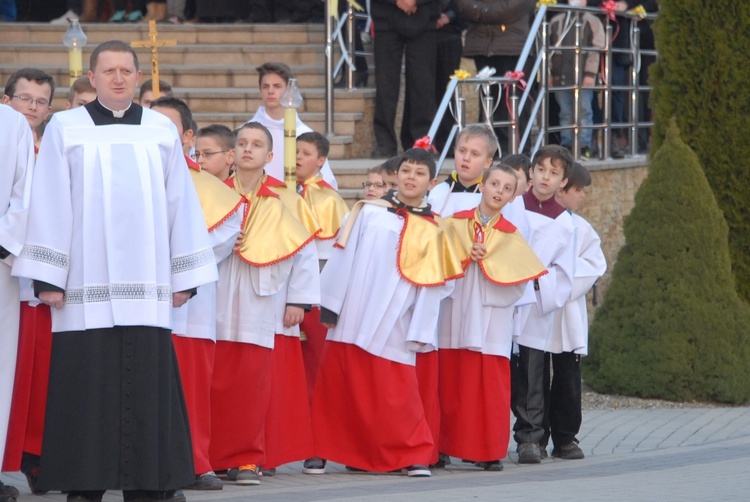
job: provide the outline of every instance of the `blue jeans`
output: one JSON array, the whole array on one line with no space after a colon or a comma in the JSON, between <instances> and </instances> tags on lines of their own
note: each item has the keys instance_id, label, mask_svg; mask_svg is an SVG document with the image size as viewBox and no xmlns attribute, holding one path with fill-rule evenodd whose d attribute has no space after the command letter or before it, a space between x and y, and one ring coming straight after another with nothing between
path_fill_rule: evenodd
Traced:
<instances>
[{"instance_id":1,"label":"blue jeans","mask_svg":"<svg viewBox=\"0 0 750 502\"><path fill-rule=\"evenodd\" d=\"M17 11L16 4L15 0L0 0L0 21L15 21L17 16Z\"/></svg>"},{"instance_id":2,"label":"blue jeans","mask_svg":"<svg viewBox=\"0 0 750 502\"><path fill-rule=\"evenodd\" d=\"M574 109L575 104L573 91L567 92L555 92L554 94L560 108L559 121L561 126L573 125ZM593 125L593 112L592 108L593 90L589 89L584 89L580 91L581 100L580 113L580 126L589 126ZM591 147L593 134L593 129L580 129L580 147ZM573 130L563 130L561 133L561 145L568 147L573 145Z\"/></svg>"}]
</instances>

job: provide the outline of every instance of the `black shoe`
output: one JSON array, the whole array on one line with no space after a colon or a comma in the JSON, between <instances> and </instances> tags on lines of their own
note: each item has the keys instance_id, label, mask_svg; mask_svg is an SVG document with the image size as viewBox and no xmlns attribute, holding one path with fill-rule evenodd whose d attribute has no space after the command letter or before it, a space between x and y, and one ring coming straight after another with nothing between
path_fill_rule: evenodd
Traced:
<instances>
[{"instance_id":1,"label":"black shoe","mask_svg":"<svg viewBox=\"0 0 750 502\"><path fill-rule=\"evenodd\" d=\"M271 477L275 476L276 472L276 468L263 468L261 465L260 469L261 475L265 477Z\"/></svg>"},{"instance_id":2,"label":"black shoe","mask_svg":"<svg viewBox=\"0 0 750 502\"><path fill-rule=\"evenodd\" d=\"M401 469L401 474L405 475L409 477L430 477L431 473L428 467L419 464L415 464L405 468Z\"/></svg>"},{"instance_id":3,"label":"black shoe","mask_svg":"<svg viewBox=\"0 0 750 502\"><path fill-rule=\"evenodd\" d=\"M494 472L498 472L503 471L503 463L499 460L494 461L484 462L476 462L475 465L480 468L486 471Z\"/></svg>"},{"instance_id":4,"label":"black shoe","mask_svg":"<svg viewBox=\"0 0 750 502\"><path fill-rule=\"evenodd\" d=\"M546 445L539 445L540 452L540 456L542 460L548 458L548 454L547 447Z\"/></svg>"},{"instance_id":5,"label":"black shoe","mask_svg":"<svg viewBox=\"0 0 750 502\"><path fill-rule=\"evenodd\" d=\"M204 474L196 476L194 483L184 488L186 489L208 491L217 491L223 489L223 483L212 471Z\"/></svg>"},{"instance_id":6,"label":"black shoe","mask_svg":"<svg viewBox=\"0 0 750 502\"><path fill-rule=\"evenodd\" d=\"M66 502L101 502L104 492L102 491L70 491L67 495Z\"/></svg>"},{"instance_id":7,"label":"black shoe","mask_svg":"<svg viewBox=\"0 0 750 502\"><path fill-rule=\"evenodd\" d=\"M541 462L541 454L539 446L535 443L523 443L518 446L517 452L518 450L518 464L537 464Z\"/></svg>"},{"instance_id":8,"label":"black shoe","mask_svg":"<svg viewBox=\"0 0 750 502\"><path fill-rule=\"evenodd\" d=\"M238 468L231 468L226 471L226 479L229 481L236 481L239 470Z\"/></svg>"},{"instance_id":9,"label":"black shoe","mask_svg":"<svg viewBox=\"0 0 750 502\"><path fill-rule=\"evenodd\" d=\"M345 468L347 471L354 472L367 472L363 469L362 469L346 465Z\"/></svg>"},{"instance_id":10,"label":"black shoe","mask_svg":"<svg viewBox=\"0 0 750 502\"><path fill-rule=\"evenodd\" d=\"M439 459L435 464L431 464L429 469L438 468L445 468L446 466L451 464L451 459L449 455L443 453L439 453Z\"/></svg>"},{"instance_id":11,"label":"black shoe","mask_svg":"<svg viewBox=\"0 0 750 502\"><path fill-rule=\"evenodd\" d=\"M316 475L325 474L327 461L324 459L318 457L314 457L304 461L303 468L303 473L312 475Z\"/></svg>"},{"instance_id":12,"label":"black shoe","mask_svg":"<svg viewBox=\"0 0 750 502\"><path fill-rule=\"evenodd\" d=\"M372 157L375 158L390 158L395 157L397 153L395 148L377 146L373 152Z\"/></svg>"},{"instance_id":13,"label":"black shoe","mask_svg":"<svg viewBox=\"0 0 750 502\"><path fill-rule=\"evenodd\" d=\"M575 440L574 441L565 445L559 446L556 445L553 449L552 453L552 457L571 460L579 459L583 459L585 456L583 452L580 448Z\"/></svg>"},{"instance_id":14,"label":"black shoe","mask_svg":"<svg viewBox=\"0 0 750 502\"><path fill-rule=\"evenodd\" d=\"M13 486L4 484L0 480L0 500L2 500L2 497L15 498L19 496L20 494L17 488Z\"/></svg>"},{"instance_id":15,"label":"black shoe","mask_svg":"<svg viewBox=\"0 0 750 502\"><path fill-rule=\"evenodd\" d=\"M583 160L589 160L593 158L594 156L592 151L589 147L585 146L581 148L580 155L580 159Z\"/></svg>"},{"instance_id":16,"label":"black shoe","mask_svg":"<svg viewBox=\"0 0 750 502\"><path fill-rule=\"evenodd\" d=\"M40 457L29 453L23 452L22 454L21 471L26 477L29 488L34 495L43 495L49 491L37 488L40 462Z\"/></svg>"}]
</instances>

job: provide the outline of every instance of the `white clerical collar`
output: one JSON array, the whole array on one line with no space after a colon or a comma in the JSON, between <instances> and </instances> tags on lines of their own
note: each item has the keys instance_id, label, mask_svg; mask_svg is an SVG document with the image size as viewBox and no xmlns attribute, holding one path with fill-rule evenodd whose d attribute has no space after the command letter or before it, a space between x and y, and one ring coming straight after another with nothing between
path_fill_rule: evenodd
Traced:
<instances>
[{"instance_id":1,"label":"white clerical collar","mask_svg":"<svg viewBox=\"0 0 750 502\"><path fill-rule=\"evenodd\" d=\"M106 109L112 113L114 118L123 118L125 113L127 112L132 105L132 101L128 106L128 107L122 110L117 111L111 109L106 106L99 100L97 100L102 107Z\"/></svg>"}]
</instances>

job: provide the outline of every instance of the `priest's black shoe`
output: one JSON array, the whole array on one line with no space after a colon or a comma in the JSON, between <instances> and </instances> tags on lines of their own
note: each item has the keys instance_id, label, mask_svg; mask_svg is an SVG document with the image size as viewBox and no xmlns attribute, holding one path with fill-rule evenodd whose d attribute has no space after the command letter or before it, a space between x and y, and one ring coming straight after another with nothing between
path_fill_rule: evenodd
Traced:
<instances>
[{"instance_id":1,"label":"priest's black shoe","mask_svg":"<svg viewBox=\"0 0 750 502\"><path fill-rule=\"evenodd\" d=\"M101 502L103 497L104 491L70 491L67 495L67 502Z\"/></svg>"},{"instance_id":2,"label":"priest's black shoe","mask_svg":"<svg viewBox=\"0 0 750 502\"><path fill-rule=\"evenodd\" d=\"M208 491L217 491L223 489L223 483L212 471L201 475L197 475L194 483L184 488L186 489Z\"/></svg>"}]
</instances>

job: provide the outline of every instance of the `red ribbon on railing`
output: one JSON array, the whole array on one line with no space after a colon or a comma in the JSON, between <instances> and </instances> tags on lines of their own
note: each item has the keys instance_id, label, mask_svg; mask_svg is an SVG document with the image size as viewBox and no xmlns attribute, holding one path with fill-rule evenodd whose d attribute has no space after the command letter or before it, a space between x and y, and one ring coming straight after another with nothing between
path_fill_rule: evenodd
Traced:
<instances>
[{"instance_id":1,"label":"red ribbon on railing","mask_svg":"<svg viewBox=\"0 0 750 502\"><path fill-rule=\"evenodd\" d=\"M527 81L523 78L525 75L523 71L517 70L519 71L507 71L504 75L504 77L511 79L517 80L517 85L520 90L523 91L527 88ZM509 117L512 116L511 97L510 89L512 84L511 82L504 84L505 102ZM533 98L530 97L532 101L533 103ZM518 120L518 117L515 119Z\"/></svg>"},{"instance_id":2,"label":"red ribbon on railing","mask_svg":"<svg viewBox=\"0 0 750 502\"><path fill-rule=\"evenodd\" d=\"M425 136L418 139L414 142L413 148L417 148L429 151L433 153L437 153L437 149L435 147L431 142L431 138L429 136Z\"/></svg>"},{"instance_id":3,"label":"red ribbon on railing","mask_svg":"<svg viewBox=\"0 0 750 502\"><path fill-rule=\"evenodd\" d=\"M616 39L619 32L619 24L615 13L616 9L617 2L613 0L604 0L600 6L600 8L607 16L611 22L615 23L615 31L612 38L612 42Z\"/></svg>"}]
</instances>

